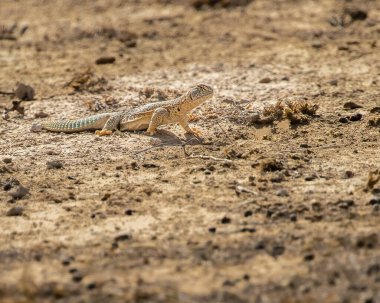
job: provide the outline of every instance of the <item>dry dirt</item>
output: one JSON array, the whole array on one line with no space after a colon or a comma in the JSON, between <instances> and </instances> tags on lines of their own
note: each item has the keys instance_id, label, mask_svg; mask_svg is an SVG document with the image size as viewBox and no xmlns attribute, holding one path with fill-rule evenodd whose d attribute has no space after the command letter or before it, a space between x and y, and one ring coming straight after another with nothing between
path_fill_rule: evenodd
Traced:
<instances>
[{"instance_id":1,"label":"dry dirt","mask_svg":"<svg viewBox=\"0 0 380 303\"><path fill-rule=\"evenodd\" d=\"M380 180L380 108L380 1L311 0L199 1L100 0L94 1L0 0L0 106L4 116L0 121L0 302L327 302L380 302ZM199 81L215 87L215 97L194 111L197 117L192 124L204 133L202 142L185 135L178 125L163 126L156 136L150 138L143 131L97 138L92 132L68 134L31 131L31 126L44 120L87 116L96 112L113 111L177 96ZM14 103L16 110L8 111L17 97L11 94L19 81L35 89L34 100ZM288 103L319 107L313 116L280 109ZM114 57L111 64L95 64L100 57Z\"/></svg>"}]
</instances>

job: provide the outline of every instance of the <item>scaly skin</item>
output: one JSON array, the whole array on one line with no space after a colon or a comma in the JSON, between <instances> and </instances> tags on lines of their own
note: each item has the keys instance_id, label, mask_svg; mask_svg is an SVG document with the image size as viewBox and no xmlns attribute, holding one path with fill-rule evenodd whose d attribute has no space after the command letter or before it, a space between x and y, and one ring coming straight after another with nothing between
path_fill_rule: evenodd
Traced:
<instances>
[{"instance_id":1,"label":"scaly skin","mask_svg":"<svg viewBox=\"0 0 380 303\"><path fill-rule=\"evenodd\" d=\"M122 131L147 130L148 134L153 135L156 131L158 126L171 123L178 123L183 127L186 132L199 135L197 131L190 128L188 122L188 113L193 109L201 104L208 99L212 97L213 93L213 89L209 86L204 84L198 84L183 95L177 98L172 100L147 104L134 109L118 112L100 114L80 119L74 120L53 121L43 122L41 125L43 129L56 132L65 132L69 133L95 129L97 135L110 135L114 131L118 129Z\"/></svg>"}]
</instances>

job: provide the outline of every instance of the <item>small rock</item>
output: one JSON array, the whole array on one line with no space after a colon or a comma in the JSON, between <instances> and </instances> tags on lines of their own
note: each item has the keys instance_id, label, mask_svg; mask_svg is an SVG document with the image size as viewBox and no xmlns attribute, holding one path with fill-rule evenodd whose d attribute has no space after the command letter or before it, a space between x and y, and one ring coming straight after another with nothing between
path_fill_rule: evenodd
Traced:
<instances>
[{"instance_id":1,"label":"small rock","mask_svg":"<svg viewBox=\"0 0 380 303\"><path fill-rule=\"evenodd\" d=\"M35 113L34 117L37 118L45 118L49 116L48 114L43 112L44 111L40 111L37 113Z\"/></svg>"},{"instance_id":2,"label":"small rock","mask_svg":"<svg viewBox=\"0 0 380 303\"><path fill-rule=\"evenodd\" d=\"M311 176L306 176L304 180L307 181L311 181L316 179L318 177L314 175L309 175Z\"/></svg>"},{"instance_id":3,"label":"small rock","mask_svg":"<svg viewBox=\"0 0 380 303\"><path fill-rule=\"evenodd\" d=\"M248 210L244 212L244 217L247 217L252 216L253 212L250 210Z\"/></svg>"},{"instance_id":4,"label":"small rock","mask_svg":"<svg viewBox=\"0 0 380 303\"><path fill-rule=\"evenodd\" d=\"M267 159L266 159L260 162L261 171L264 172L270 172L279 171L283 170L284 167L283 164L275 159L271 158Z\"/></svg>"},{"instance_id":5,"label":"small rock","mask_svg":"<svg viewBox=\"0 0 380 303\"><path fill-rule=\"evenodd\" d=\"M130 239L131 238L129 234L124 234L120 235L114 238L114 241L117 242L122 241L126 241Z\"/></svg>"},{"instance_id":6,"label":"small rock","mask_svg":"<svg viewBox=\"0 0 380 303\"><path fill-rule=\"evenodd\" d=\"M116 57L101 57L99 58L94 62L99 65L106 64L110 64L114 63L116 59L114 58Z\"/></svg>"},{"instance_id":7,"label":"small rock","mask_svg":"<svg viewBox=\"0 0 380 303\"><path fill-rule=\"evenodd\" d=\"M35 91L31 86L23 84L24 83L19 83L17 87L15 92L15 96L21 100L33 100L33 99L35 95Z\"/></svg>"},{"instance_id":8,"label":"small rock","mask_svg":"<svg viewBox=\"0 0 380 303\"><path fill-rule=\"evenodd\" d=\"M90 282L92 283L87 284L86 288L89 290L92 290L96 288L97 286L95 282Z\"/></svg>"},{"instance_id":9,"label":"small rock","mask_svg":"<svg viewBox=\"0 0 380 303\"><path fill-rule=\"evenodd\" d=\"M285 251L285 247L281 245L275 245L272 249L271 255L274 257L276 257L282 255Z\"/></svg>"},{"instance_id":10,"label":"small rock","mask_svg":"<svg viewBox=\"0 0 380 303\"><path fill-rule=\"evenodd\" d=\"M310 253L311 254L307 254L304 256L304 260L308 262L312 261L313 259L314 261L314 254Z\"/></svg>"},{"instance_id":11,"label":"small rock","mask_svg":"<svg viewBox=\"0 0 380 303\"><path fill-rule=\"evenodd\" d=\"M63 166L62 162L58 161L54 161L56 160L52 161L48 161L46 164L48 169L61 169Z\"/></svg>"},{"instance_id":12,"label":"small rock","mask_svg":"<svg viewBox=\"0 0 380 303\"><path fill-rule=\"evenodd\" d=\"M29 193L29 189L21 185L19 185L16 189L16 190L9 193L12 197L12 198L18 200L16 199L21 199L27 195Z\"/></svg>"},{"instance_id":13,"label":"small rock","mask_svg":"<svg viewBox=\"0 0 380 303\"><path fill-rule=\"evenodd\" d=\"M343 176L344 179L349 179L353 177L354 176L354 172L350 171L345 171L344 175Z\"/></svg>"},{"instance_id":14,"label":"small rock","mask_svg":"<svg viewBox=\"0 0 380 303\"><path fill-rule=\"evenodd\" d=\"M368 17L368 13L365 11L361 9L356 8L352 8L347 10L346 11L353 21L357 21L357 20L361 21L366 19Z\"/></svg>"},{"instance_id":15,"label":"small rock","mask_svg":"<svg viewBox=\"0 0 380 303\"><path fill-rule=\"evenodd\" d=\"M358 113L350 117L350 121L354 122L356 121L360 121L362 118L362 114Z\"/></svg>"},{"instance_id":16,"label":"small rock","mask_svg":"<svg viewBox=\"0 0 380 303\"><path fill-rule=\"evenodd\" d=\"M354 102L350 101L345 103L344 103L343 107L346 109L356 109L364 107Z\"/></svg>"},{"instance_id":17,"label":"small rock","mask_svg":"<svg viewBox=\"0 0 380 303\"><path fill-rule=\"evenodd\" d=\"M5 191L6 191L10 190L13 186L11 182L8 182L4 184L3 189Z\"/></svg>"},{"instance_id":18,"label":"small rock","mask_svg":"<svg viewBox=\"0 0 380 303\"><path fill-rule=\"evenodd\" d=\"M74 273L73 272L72 279L74 282L79 282L83 279L83 275L78 271Z\"/></svg>"},{"instance_id":19,"label":"small rock","mask_svg":"<svg viewBox=\"0 0 380 303\"><path fill-rule=\"evenodd\" d=\"M343 123L348 123L349 121L347 117L342 117L340 118L339 118L338 122Z\"/></svg>"},{"instance_id":20,"label":"small rock","mask_svg":"<svg viewBox=\"0 0 380 303\"><path fill-rule=\"evenodd\" d=\"M42 131L43 127L42 129L42 125L38 124L32 124L31 128L30 129L31 132L38 132Z\"/></svg>"},{"instance_id":21,"label":"small rock","mask_svg":"<svg viewBox=\"0 0 380 303\"><path fill-rule=\"evenodd\" d=\"M12 158L3 158L3 162L7 164L11 163L12 162Z\"/></svg>"},{"instance_id":22,"label":"small rock","mask_svg":"<svg viewBox=\"0 0 380 303\"><path fill-rule=\"evenodd\" d=\"M355 206L355 204L353 200L340 200L335 204L340 208L345 209L349 209L351 207Z\"/></svg>"},{"instance_id":23,"label":"small rock","mask_svg":"<svg viewBox=\"0 0 380 303\"><path fill-rule=\"evenodd\" d=\"M211 227L207 230L211 233L215 233L216 232L216 228L215 227Z\"/></svg>"},{"instance_id":24,"label":"small rock","mask_svg":"<svg viewBox=\"0 0 380 303\"><path fill-rule=\"evenodd\" d=\"M289 195L288 191L285 189L281 189L277 191L277 196L284 197L288 197Z\"/></svg>"},{"instance_id":25,"label":"small rock","mask_svg":"<svg viewBox=\"0 0 380 303\"><path fill-rule=\"evenodd\" d=\"M310 45L314 48L316 49L320 49L325 45L320 42L314 42Z\"/></svg>"},{"instance_id":26,"label":"small rock","mask_svg":"<svg viewBox=\"0 0 380 303\"><path fill-rule=\"evenodd\" d=\"M337 86L338 84L338 80L334 79L330 81L329 80L329 84L332 86Z\"/></svg>"},{"instance_id":27,"label":"small rock","mask_svg":"<svg viewBox=\"0 0 380 303\"><path fill-rule=\"evenodd\" d=\"M227 224L231 223L231 219L228 217L224 217L221 219L221 223L223 224Z\"/></svg>"},{"instance_id":28,"label":"small rock","mask_svg":"<svg viewBox=\"0 0 380 303\"><path fill-rule=\"evenodd\" d=\"M289 216L289 218L292 222L296 222L297 220L297 215L295 213L291 213Z\"/></svg>"},{"instance_id":29,"label":"small rock","mask_svg":"<svg viewBox=\"0 0 380 303\"><path fill-rule=\"evenodd\" d=\"M380 107L375 107L371 109L370 112L371 113L380 113Z\"/></svg>"},{"instance_id":30,"label":"small rock","mask_svg":"<svg viewBox=\"0 0 380 303\"><path fill-rule=\"evenodd\" d=\"M125 211L125 214L129 216L132 216L134 211L130 209L129 209Z\"/></svg>"},{"instance_id":31,"label":"small rock","mask_svg":"<svg viewBox=\"0 0 380 303\"><path fill-rule=\"evenodd\" d=\"M268 77L264 77L266 78L262 78L259 82L260 83L270 83L271 81L272 80Z\"/></svg>"},{"instance_id":32,"label":"small rock","mask_svg":"<svg viewBox=\"0 0 380 303\"><path fill-rule=\"evenodd\" d=\"M7 211L6 216L21 216L23 213L24 208L23 207L15 206L8 210L8 213Z\"/></svg>"},{"instance_id":33,"label":"small rock","mask_svg":"<svg viewBox=\"0 0 380 303\"><path fill-rule=\"evenodd\" d=\"M369 202L369 204L373 206L378 205L380 205L380 198L372 198Z\"/></svg>"}]
</instances>

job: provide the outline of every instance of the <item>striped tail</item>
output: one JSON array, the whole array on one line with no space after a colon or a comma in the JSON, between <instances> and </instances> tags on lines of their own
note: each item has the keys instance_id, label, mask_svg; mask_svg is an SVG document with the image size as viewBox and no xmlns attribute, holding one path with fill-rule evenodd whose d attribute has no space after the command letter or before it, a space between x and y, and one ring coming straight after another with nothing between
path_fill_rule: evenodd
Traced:
<instances>
[{"instance_id":1,"label":"striped tail","mask_svg":"<svg viewBox=\"0 0 380 303\"><path fill-rule=\"evenodd\" d=\"M108 120L111 117L112 113L105 113L83 118L73 120L69 120L47 121L41 123L42 128L50 131L57 132L64 132L68 133L73 132L78 132L87 130L102 129L105 124Z\"/></svg>"}]
</instances>

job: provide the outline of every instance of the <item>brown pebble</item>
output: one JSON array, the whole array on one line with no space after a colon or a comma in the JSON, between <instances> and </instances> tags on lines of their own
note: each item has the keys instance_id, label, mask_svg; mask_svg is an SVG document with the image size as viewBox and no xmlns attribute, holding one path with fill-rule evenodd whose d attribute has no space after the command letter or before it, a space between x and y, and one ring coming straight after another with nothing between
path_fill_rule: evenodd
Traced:
<instances>
[{"instance_id":1,"label":"brown pebble","mask_svg":"<svg viewBox=\"0 0 380 303\"><path fill-rule=\"evenodd\" d=\"M114 58L116 57L101 57L99 58L94 62L99 65L106 64L110 64L114 63L116 59Z\"/></svg>"},{"instance_id":2,"label":"brown pebble","mask_svg":"<svg viewBox=\"0 0 380 303\"><path fill-rule=\"evenodd\" d=\"M15 190L9 193L12 197L14 199L22 199L24 197L29 193L29 189L21 185L19 185Z\"/></svg>"},{"instance_id":3,"label":"brown pebble","mask_svg":"<svg viewBox=\"0 0 380 303\"><path fill-rule=\"evenodd\" d=\"M350 101L345 103L344 102L344 106L342 106L346 109L356 109L364 107L354 102Z\"/></svg>"},{"instance_id":4,"label":"brown pebble","mask_svg":"<svg viewBox=\"0 0 380 303\"><path fill-rule=\"evenodd\" d=\"M61 169L63 166L62 162L58 161L57 161L53 160L55 161L50 161L46 162L47 168L50 169Z\"/></svg>"},{"instance_id":5,"label":"brown pebble","mask_svg":"<svg viewBox=\"0 0 380 303\"><path fill-rule=\"evenodd\" d=\"M262 78L259 82L260 83L266 83L264 84L269 83L271 82L271 79L268 77L264 77L266 78Z\"/></svg>"},{"instance_id":6,"label":"brown pebble","mask_svg":"<svg viewBox=\"0 0 380 303\"><path fill-rule=\"evenodd\" d=\"M11 163L12 162L12 158L3 158L3 162L7 164Z\"/></svg>"},{"instance_id":7,"label":"brown pebble","mask_svg":"<svg viewBox=\"0 0 380 303\"><path fill-rule=\"evenodd\" d=\"M17 87L15 92L15 96L21 100L33 100L33 99L35 95L35 91L31 86L23 84L24 83L19 83Z\"/></svg>"},{"instance_id":8,"label":"brown pebble","mask_svg":"<svg viewBox=\"0 0 380 303\"><path fill-rule=\"evenodd\" d=\"M23 209L24 211L23 207L15 206L8 210L8 213L7 211L6 216L21 216L23 213Z\"/></svg>"}]
</instances>

